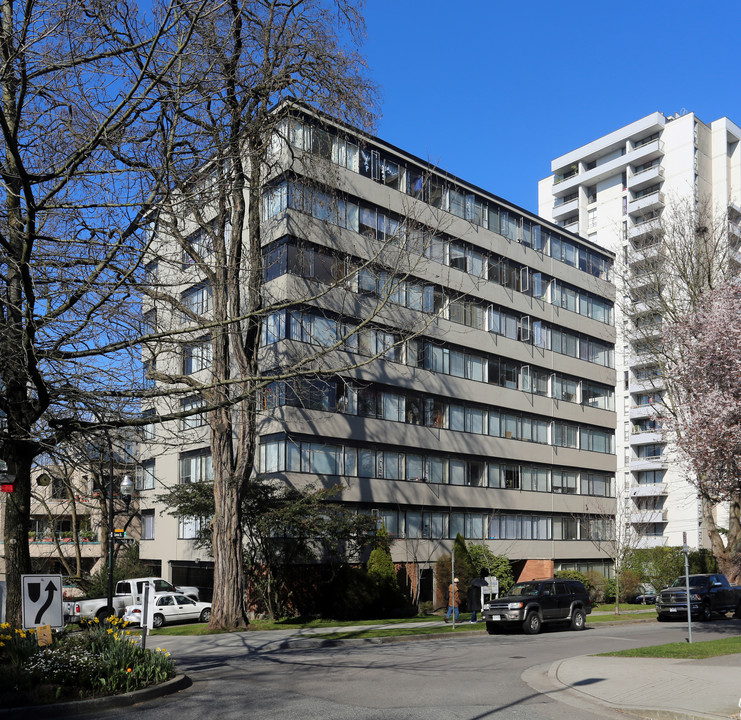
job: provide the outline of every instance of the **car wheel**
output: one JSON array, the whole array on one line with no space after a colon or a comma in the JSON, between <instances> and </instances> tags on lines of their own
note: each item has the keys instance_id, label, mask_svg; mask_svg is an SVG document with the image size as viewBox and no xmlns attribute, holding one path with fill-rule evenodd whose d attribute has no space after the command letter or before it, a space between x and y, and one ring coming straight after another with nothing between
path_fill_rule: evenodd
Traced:
<instances>
[{"instance_id":1,"label":"car wheel","mask_svg":"<svg viewBox=\"0 0 741 720\"><path fill-rule=\"evenodd\" d=\"M210 608L206 608L201 612L199 620L203 623L209 622L211 614L211 610Z\"/></svg>"},{"instance_id":2,"label":"car wheel","mask_svg":"<svg viewBox=\"0 0 741 720\"><path fill-rule=\"evenodd\" d=\"M741 618L741 604L740 602L736 608L734 615L735 618Z\"/></svg>"},{"instance_id":3,"label":"car wheel","mask_svg":"<svg viewBox=\"0 0 741 720\"><path fill-rule=\"evenodd\" d=\"M670 619L665 615L659 614L657 616L657 621L660 622L666 622Z\"/></svg>"},{"instance_id":4,"label":"car wheel","mask_svg":"<svg viewBox=\"0 0 741 720\"><path fill-rule=\"evenodd\" d=\"M700 611L700 621L708 622L712 620L712 613L710 605L704 602Z\"/></svg>"},{"instance_id":5,"label":"car wheel","mask_svg":"<svg viewBox=\"0 0 741 720\"><path fill-rule=\"evenodd\" d=\"M586 616L583 610L579 609L573 611L571 621L571 629L576 631L585 630Z\"/></svg>"},{"instance_id":6,"label":"car wheel","mask_svg":"<svg viewBox=\"0 0 741 720\"><path fill-rule=\"evenodd\" d=\"M163 615L157 612L153 617L153 628L159 628L165 625L165 619Z\"/></svg>"},{"instance_id":7,"label":"car wheel","mask_svg":"<svg viewBox=\"0 0 741 720\"><path fill-rule=\"evenodd\" d=\"M539 615L535 612L531 612L527 617L523 624L523 629L526 634L534 635L539 633L541 629L542 623Z\"/></svg>"},{"instance_id":8,"label":"car wheel","mask_svg":"<svg viewBox=\"0 0 741 720\"><path fill-rule=\"evenodd\" d=\"M108 608L100 609L96 615L96 619L100 622L104 621L109 617L115 614Z\"/></svg>"},{"instance_id":9,"label":"car wheel","mask_svg":"<svg viewBox=\"0 0 741 720\"><path fill-rule=\"evenodd\" d=\"M486 630L488 634L492 635L497 633L499 628L497 623L489 621L487 621L486 624Z\"/></svg>"}]
</instances>

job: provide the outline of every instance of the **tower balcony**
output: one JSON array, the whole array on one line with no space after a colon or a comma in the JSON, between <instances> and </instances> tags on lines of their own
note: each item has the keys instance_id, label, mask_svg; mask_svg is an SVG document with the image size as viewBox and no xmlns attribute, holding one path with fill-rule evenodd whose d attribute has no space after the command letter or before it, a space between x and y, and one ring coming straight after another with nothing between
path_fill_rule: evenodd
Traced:
<instances>
[{"instance_id":1,"label":"tower balcony","mask_svg":"<svg viewBox=\"0 0 741 720\"><path fill-rule=\"evenodd\" d=\"M630 498L649 497L664 496L668 494L668 488L666 483L652 483L648 484L635 484L631 486L630 493Z\"/></svg>"}]
</instances>

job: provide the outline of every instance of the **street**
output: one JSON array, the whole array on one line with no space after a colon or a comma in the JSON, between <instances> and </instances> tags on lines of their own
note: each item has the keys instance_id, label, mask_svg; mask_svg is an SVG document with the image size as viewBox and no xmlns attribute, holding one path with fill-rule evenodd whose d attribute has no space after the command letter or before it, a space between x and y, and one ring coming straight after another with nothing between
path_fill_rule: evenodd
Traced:
<instances>
[{"instance_id":1,"label":"street","mask_svg":"<svg viewBox=\"0 0 741 720\"><path fill-rule=\"evenodd\" d=\"M587 707L580 707L540 693L541 668L561 658L684 640L687 624L650 622L616 626L590 625L583 633L551 628L536 637L518 633L490 636L483 633L418 641L324 647L282 647L290 632L261 632L195 637L151 638L164 646L178 659L178 669L191 677L194 685L185 691L137 707L106 713L102 717L118 720L141 720L155 716L160 720L194 720L214 716L227 719L276 720L291 718L326 720L481 720L488 718L555 720L625 717ZM739 621L724 620L694 625L693 640L698 641L739 634ZM584 685L601 681L597 678L584 678ZM524 671L535 689L522 678Z\"/></svg>"}]
</instances>

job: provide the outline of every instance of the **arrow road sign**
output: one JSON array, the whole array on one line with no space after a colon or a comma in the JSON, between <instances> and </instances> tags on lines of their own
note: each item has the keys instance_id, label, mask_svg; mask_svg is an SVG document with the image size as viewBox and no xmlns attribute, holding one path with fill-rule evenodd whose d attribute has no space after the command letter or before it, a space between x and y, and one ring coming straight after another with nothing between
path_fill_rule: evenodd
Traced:
<instances>
[{"instance_id":1,"label":"arrow road sign","mask_svg":"<svg viewBox=\"0 0 741 720\"><path fill-rule=\"evenodd\" d=\"M22 611L24 629L35 628L44 625L60 628L64 626L62 600L62 580L61 575L22 575L22 594L23 598Z\"/></svg>"}]
</instances>

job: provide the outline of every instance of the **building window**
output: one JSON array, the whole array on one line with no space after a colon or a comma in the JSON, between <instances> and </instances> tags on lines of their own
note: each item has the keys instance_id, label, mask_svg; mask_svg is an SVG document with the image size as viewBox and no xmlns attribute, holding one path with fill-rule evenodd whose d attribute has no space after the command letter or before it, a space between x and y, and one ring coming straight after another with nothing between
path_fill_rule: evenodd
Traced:
<instances>
[{"instance_id":1,"label":"building window","mask_svg":"<svg viewBox=\"0 0 741 720\"><path fill-rule=\"evenodd\" d=\"M155 424L148 424L141 427L141 438L143 442L151 442L155 440L156 435ZM142 418L155 418L155 413L154 409L147 409L142 412Z\"/></svg>"},{"instance_id":2,"label":"building window","mask_svg":"<svg viewBox=\"0 0 741 720\"><path fill-rule=\"evenodd\" d=\"M196 516L185 516L178 519L178 539L196 539L200 536L202 527L205 525L204 519Z\"/></svg>"},{"instance_id":3,"label":"building window","mask_svg":"<svg viewBox=\"0 0 741 720\"><path fill-rule=\"evenodd\" d=\"M149 459L141 462L136 471L136 490L150 490L155 488L155 459Z\"/></svg>"},{"instance_id":4,"label":"building window","mask_svg":"<svg viewBox=\"0 0 741 720\"><path fill-rule=\"evenodd\" d=\"M188 375L210 368L212 361L212 346L209 338L196 343L188 344L183 347L183 374Z\"/></svg>"},{"instance_id":5,"label":"building window","mask_svg":"<svg viewBox=\"0 0 741 720\"><path fill-rule=\"evenodd\" d=\"M181 418L181 429L186 430L203 426L207 423L205 413L197 412L199 413L191 414ZM181 411L191 413L196 409L205 406L205 401L199 396L192 396L181 400Z\"/></svg>"},{"instance_id":6,"label":"building window","mask_svg":"<svg viewBox=\"0 0 741 720\"><path fill-rule=\"evenodd\" d=\"M155 521L154 510L143 510L141 513L142 524L141 525L141 540L154 540L155 536L154 519Z\"/></svg>"},{"instance_id":7,"label":"building window","mask_svg":"<svg viewBox=\"0 0 741 720\"><path fill-rule=\"evenodd\" d=\"M181 294L181 301L186 310L195 315L203 315L211 311L212 293L209 285L201 284L188 289ZM186 315L184 321L188 321L189 317Z\"/></svg>"},{"instance_id":8,"label":"building window","mask_svg":"<svg viewBox=\"0 0 741 720\"><path fill-rule=\"evenodd\" d=\"M212 458L209 450L203 449L181 454L179 461L179 483L182 484L198 482L213 482L213 475Z\"/></svg>"}]
</instances>

